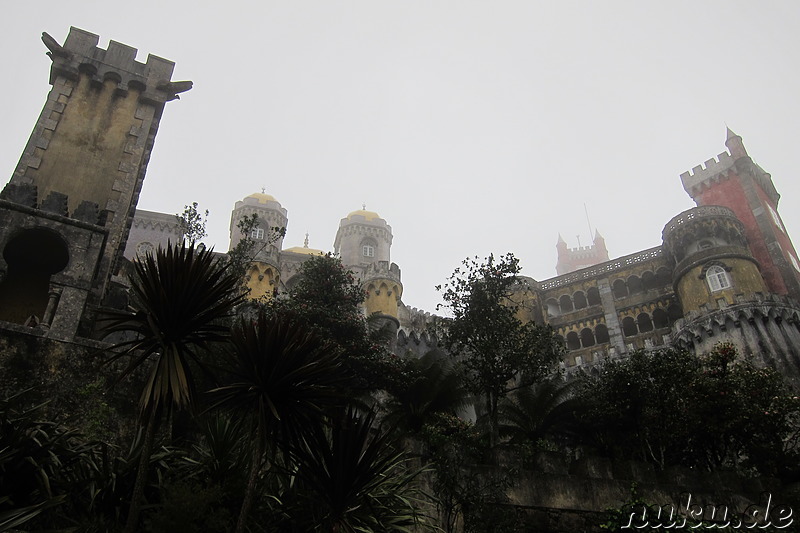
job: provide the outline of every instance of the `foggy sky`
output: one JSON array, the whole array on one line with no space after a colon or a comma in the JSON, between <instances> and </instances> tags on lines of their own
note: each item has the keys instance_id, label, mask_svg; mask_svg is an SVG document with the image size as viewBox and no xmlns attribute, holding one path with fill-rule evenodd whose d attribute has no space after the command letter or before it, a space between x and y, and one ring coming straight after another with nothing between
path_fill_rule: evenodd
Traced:
<instances>
[{"instance_id":1,"label":"foggy sky","mask_svg":"<svg viewBox=\"0 0 800 533\"><path fill-rule=\"evenodd\" d=\"M741 136L752 158L770 173L782 198L778 208L790 236L800 235L797 128L800 117L799 40L800 3L787 1L554 2L512 1L378 1L206 2L141 1L134 4L95 1L59 2L49 0L7 5L0 33L5 68L1 88L0 165L9 179L47 96L49 61L39 35L45 30L62 43L71 25L99 34L102 48L112 39L138 48L141 62L151 53L177 62L173 80L193 79L195 88L166 106L138 207L175 214L193 201L210 210L208 243L227 251L230 210L238 199L262 189L276 197L290 214L285 247L302 245L306 231L312 247L331 251L339 220L365 203L393 227L392 260L402 268L405 304L433 311L439 298L433 287L443 282L464 257L512 251L520 258L524 274L540 280L555 276L556 244L559 232L571 247L590 243L589 224L603 235L612 258L661 244L661 229L674 215L694 205L682 188L678 175L725 150L725 124Z\"/></svg>"}]
</instances>

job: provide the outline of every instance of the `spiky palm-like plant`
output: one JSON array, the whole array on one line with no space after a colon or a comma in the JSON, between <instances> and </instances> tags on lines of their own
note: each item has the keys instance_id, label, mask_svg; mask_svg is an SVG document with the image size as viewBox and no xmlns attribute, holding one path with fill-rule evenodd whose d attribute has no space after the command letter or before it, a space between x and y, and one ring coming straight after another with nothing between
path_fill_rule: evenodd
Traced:
<instances>
[{"instance_id":1,"label":"spiky palm-like plant","mask_svg":"<svg viewBox=\"0 0 800 533\"><path fill-rule=\"evenodd\" d=\"M425 527L424 518L417 509L419 493L412 483L418 471L408 469L406 452L401 451L390 432L384 432L374 427L375 413L362 414L350 408L329 427L317 425L302 442L292 447L290 455L293 463L296 482L289 493L281 496L287 504L286 514L291 524L289 530L328 533L401 532L419 531L418 526Z\"/></svg>"},{"instance_id":2,"label":"spiky palm-like plant","mask_svg":"<svg viewBox=\"0 0 800 533\"><path fill-rule=\"evenodd\" d=\"M437 350L431 350L418 359L414 359L409 362L409 371L413 377L407 387L395 392L388 406L388 418L399 428L418 434L435 413L442 413L456 415L469 404L471 397L464 383L463 375L456 367L452 360Z\"/></svg>"},{"instance_id":3,"label":"spiky palm-like plant","mask_svg":"<svg viewBox=\"0 0 800 533\"><path fill-rule=\"evenodd\" d=\"M261 311L255 321L244 320L233 330L232 341L234 349L234 372L228 384L210 391L212 398L210 409L223 408L247 416L251 420L252 442L252 457L246 490L236 528L236 532L242 532L255 496L255 489L267 443L271 440L296 441L310 428L320 425L326 409L343 401L338 390L347 378L336 352L306 326L292 321L281 315L267 316Z\"/></svg>"},{"instance_id":4,"label":"spiky palm-like plant","mask_svg":"<svg viewBox=\"0 0 800 533\"><path fill-rule=\"evenodd\" d=\"M131 360L122 377L145 365L149 365L149 374L140 398L140 422L145 428L142 452L125 532L133 533L137 525L154 438L157 420L165 409L193 407L195 400L195 386L192 375L192 362L202 367L198 352L212 343L223 341L228 337L229 327L224 321L243 297L237 291L239 280L229 269L223 260L215 256L212 250L190 244L168 245L134 263L131 285L133 313L121 311L111 312L102 318L105 333L132 333L135 338L115 344L116 351L111 360L131 355Z\"/></svg>"},{"instance_id":5,"label":"spiky palm-like plant","mask_svg":"<svg viewBox=\"0 0 800 533\"><path fill-rule=\"evenodd\" d=\"M577 430L578 425L576 413L583 405L577 394L577 381L564 381L560 378L556 377L516 390L499 405L500 434L511 438L511 443L518 444L528 442L532 444L555 433L569 434Z\"/></svg>"}]
</instances>

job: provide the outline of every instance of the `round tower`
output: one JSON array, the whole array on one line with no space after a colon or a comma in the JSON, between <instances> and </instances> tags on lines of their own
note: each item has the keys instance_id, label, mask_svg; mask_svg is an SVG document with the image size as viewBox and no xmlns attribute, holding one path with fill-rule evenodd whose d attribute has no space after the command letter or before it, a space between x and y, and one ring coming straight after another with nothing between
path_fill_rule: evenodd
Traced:
<instances>
[{"instance_id":1,"label":"round tower","mask_svg":"<svg viewBox=\"0 0 800 533\"><path fill-rule=\"evenodd\" d=\"M662 234L665 250L673 262L673 287L682 304L684 316L673 325L673 344L701 353L707 352L722 340L735 344L743 355L752 356L763 363L775 367L796 385L800 384L800 359L794 347L800 343L800 326L797 303L787 297L770 291L746 240L746 229L731 209L721 206L702 206L684 212L673 218L665 227Z\"/></svg>"},{"instance_id":2,"label":"round tower","mask_svg":"<svg viewBox=\"0 0 800 533\"><path fill-rule=\"evenodd\" d=\"M375 212L363 209L351 213L341 220L335 239L334 248L344 264L359 278L366 293L364 305L366 315L372 318L372 327L387 328L395 335L399 327L398 306L403 291L400 269L396 264L390 262L390 249L392 241L391 227Z\"/></svg>"},{"instance_id":3,"label":"round tower","mask_svg":"<svg viewBox=\"0 0 800 533\"><path fill-rule=\"evenodd\" d=\"M375 212L362 209L350 213L340 221L340 225L335 238L334 249L346 266L366 265L380 261L390 262L390 249L392 241L392 231L390 225Z\"/></svg>"},{"instance_id":4,"label":"round tower","mask_svg":"<svg viewBox=\"0 0 800 533\"><path fill-rule=\"evenodd\" d=\"M274 294L280 282L280 253L283 242L283 234L288 222L287 210L272 196L262 192L252 194L237 202L231 214L230 233L230 251L234 250L247 236L253 244L252 249L248 250L249 262L245 276L245 282L250 291L249 298L256 299L264 297L269 298ZM256 215L256 224L244 225L246 219ZM243 233L244 227L249 235Z\"/></svg>"},{"instance_id":5,"label":"round tower","mask_svg":"<svg viewBox=\"0 0 800 533\"><path fill-rule=\"evenodd\" d=\"M697 314L735 305L738 301L755 299L757 295L764 295L767 289L757 263L747 245L744 226L730 209L720 206L704 206L691 209L676 216L667 224L662 233L664 244L668 252L674 260L673 283L675 291L680 299L685 314Z\"/></svg>"}]
</instances>

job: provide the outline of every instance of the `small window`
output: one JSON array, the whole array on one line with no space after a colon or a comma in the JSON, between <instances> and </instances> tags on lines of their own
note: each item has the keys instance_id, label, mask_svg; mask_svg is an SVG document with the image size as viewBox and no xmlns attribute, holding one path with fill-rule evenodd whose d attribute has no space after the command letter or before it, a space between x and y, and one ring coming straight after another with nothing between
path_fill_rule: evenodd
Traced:
<instances>
[{"instance_id":1,"label":"small window","mask_svg":"<svg viewBox=\"0 0 800 533\"><path fill-rule=\"evenodd\" d=\"M721 266L711 266L706 273L706 277L710 290L713 292L732 287L731 286L731 281L726 271Z\"/></svg>"},{"instance_id":2,"label":"small window","mask_svg":"<svg viewBox=\"0 0 800 533\"><path fill-rule=\"evenodd\" d=\"M251 238L254 239L259 240L263 240L264 238L265 233L264 229L260 228L256 228L251 231Z\"/></svg>"},{"instance_id":3,"label":"small window","mask_svg":"<svg viewBox=\"0 0 800 533\"><path fill-rule=\"evenodd\" d=\"M708 240L704 240L699 242L699 249L702 250L710 248L713 246L712 242Z\"/></svg>"},{"instance_id":4,"label":"small window","mask_svg":"<svg viewBox=\"0 0 800 533\"><path fill-rule=\"evenodd\" d=\"M362 255L365 257L374 257L375 253L375 249L372 245L366 244L362 246Z\"/></svg>"}]
</instances>

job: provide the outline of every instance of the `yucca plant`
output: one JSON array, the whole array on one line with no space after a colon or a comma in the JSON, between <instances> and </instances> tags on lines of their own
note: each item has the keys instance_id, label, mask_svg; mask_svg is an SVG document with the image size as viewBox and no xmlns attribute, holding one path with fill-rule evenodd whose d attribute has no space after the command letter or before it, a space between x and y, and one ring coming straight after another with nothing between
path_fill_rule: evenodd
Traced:
<instances>
[{"instance_id":1,"label":"yucca plant","mask_svg":"<svg viewBox=\"0 0 800 533\"><path fill-rule=\"evenodd\" d=\"M412 483L418 472L407 466L408 456L397 443L393 432L382 431L374 426L375 412L360 413L349 407L331 426L316 425L301 442L292 446L290 455L294 469L291 473L295 479L289 491L280 497L285 503L285 515L290 525L284 529L291 531L310 531L330 533L402 532L418 531L427 524L418 509L420 493Z\"/></svg>"},{"instance_id":2,"label":"yucca plant","mask_svg":"<svg viewBox=\"0 0 800 533\"><path fill-rule=\"evenodd\" d=\"M125 531L131 533L135 531L142 502L149 460L153 447L156 424L164 410L189 408L194 407L196 396L192 365L203 368L199 352L211 344L227 340L230 328L224 321L243 297L238 291L239 279L229 269L227 264L210 250L192 244L167 245L135 262L131 282L133 312L111 312L101 319L106 334L119 333L133 334L134 338L117 343L111 361L126 357L132 358L121 378L146 365L148 376L139 401L140 423L145 429L142 452Z\"/></svg>"},{"instance_id":3,"label":"yucca plant","mask_svg":"<svg viewBox=\"0 0 800 533\"><path fill-rule=\"evenodd\" d=\"M246 490L237 524L236 532L242 532L255 496L255 489L267 445L280 439L286 442L299 440L307 429L320 425L326 409L343 402L338 388L346 381L347 375L340 364L339 355L305 325L294 322L281 315L267 316L262 310L254 322L243 319L233 332L232 339L234 360L232 364L234 371L227 384L210 391L211 398L210 409L222 408L250 419L252 456Z\"/></svg>"},{"instance_id":4,"label":"yucca plant","mask_svg":"<svg viewBox=\"0 0 800 533\"><path fill-rule=\"evenodd\" d=\"M438 350L431 350L420 358L409 360L408 367L411 378L407 386L395 392L388 404L388 418L400 429L418 434L435 413L442 413L456 415L469 404L471 397L464 384L463 376L451 359Z\"/></svg>"}]
</instances>

